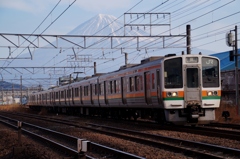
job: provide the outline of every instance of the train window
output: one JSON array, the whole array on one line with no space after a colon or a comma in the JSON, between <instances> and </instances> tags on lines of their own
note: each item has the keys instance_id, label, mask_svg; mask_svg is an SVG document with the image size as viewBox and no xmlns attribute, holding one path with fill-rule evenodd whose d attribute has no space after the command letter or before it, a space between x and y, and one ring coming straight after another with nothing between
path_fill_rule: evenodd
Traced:
<instances>
[{"instance_id":1,"label":"train window","mask_svg":"<svg viewBox=\"0 0 240 159\"><path fill-rule=\"evenodd\" d=\"M152 75L152 89L155 89L155 76L153 72Z\"/></svg>"},{"instance_id":2,"label":"train window","mask_svg":"<svg viewBox=\"0 0 240 159\"><path fill-rule=\"evenodd\" d=\"M199 87L199 82L198 78L199 80L198 73L198 68L187 68L186 72L187 74L187 87L190 88L194 88Z\"/></svg>"},{"instance_id":3,"label":"train window","mask_svg":"<svg viewBox=\"0 0 240 159\"><path fill-rule=\"evenodd\" d=\"M202 73L203 87L219 87L219 63L217 59L207 57L203 57L202 60Z\"/></svg>"},{"instance_id":4,"label":"train window","mask_svg":"<svg viewBox=\"0 0 240 159\"><path fill-rule=\"evenodd\" d=\"M165 88L182 88L183 86L182 65L182 58L180 57L181 58L177 58L166 60L164 62L164 78Z\"/></svg>"},{"instance_id":5,"label":"train window","mask_svg":"<svg viewBox=\"0 0 240 159\"><path fill-rule=\"evenodd\" d=\"M75 97L79 97L79 88L77 88L79 87L75 88Z\"/></svg>"},{"instance_id":6,"label":"train window","mask_svg":"<svg viewBox=\"0 0 240 159\"><path fill-rule=\"evenodd\" d=\"M70 90L68 88L67 93L67 98L71 97L70 96Z\"/></svg>"},{"instance_id":7,"label":"train window","mask_svg":"<svg viewBox=\"0 0 240 159\"><path fill-rule=\"evenodd\" d=\"M135 76L135 90L138 91L140 90L139 77L140 76Z\"/></svg>"},{"instance_id":8,"label":"train window","mask_svg":"<svg viewBox=\"0 0 240 159\"><path fill-rule=\"evenodd\" d=\"M115 79L113 85L113 92L116 93L116 87L117 83Z\"/></svg>"},{"instance_id":9,"label":"train window","mask_svg":"<svg viewBox=\"0 0 240 159\"><path fill-rule=\"evenodd\" d=\"M89 92L89 87L88 86L84 86L84 96L88 96Z\"/></svg>"},{"instance_id":10,"label":"train window","mask_svg":"<svg viewBox=\"0 0 240 159\"><path fill-rule=\"evenodd\" d=\"M95 86L95 95L97 95L98 89L97 84L95 84L94 88Z\"/></svg>"},{"instance_id":11,"label":"train window","mask_svg":"<svg viewBox=\"0 0 240 159\"><path fill-rule=\"evenodd\" d=\"M113 85L111 80L110 82L110 92L112 95L113 91Z\"/></svg>"},{"instance_id":12,"label":"train window","mask_svg":"<svg viewBox=\"0 0 240 159\"><path fill-rule=\"evenodd\" d=\"M64 91L61 91L61 98L64 98Z\"/></svg>"},{"instance_id":13,"label":"train window","mask_svg":"<svg viewBox=\"0 0 240 159\"><path fill-rule=\"evenodd\" d=\"M57 91L56 93L56 99L60 98L59 97L59 93Z\"/></svg>"},{"instance_id":14,"label":"train window","mask_svg":"<svg viewBox=\"0 0 240 159\"><path fill-rule=\"evenodd\" d=\"M99 89L99 95L101 95L102 94L102 90L101 85L100 83L98 87Z\"/></svg>"},{"instance_id":15,"label":"train window","mask_svg":"<svg viewBox=\"0 0 240 159\"><path fill-rule=\"evenodd\" d=\"M139 80L140 90L143 90L143 77L141 76L139 76Z\"/></svg>"},{"instance_id":16,"label":"train window","mask_svg":"<svg viewBox=\"0 0 240 159\"><path fill-rule=\"evenodd\" d=\"M131 77L129 79L130 85L129 83L130 88L130 92L134 91L134 79L135 78Z\"/></svg>"}]
</instances>

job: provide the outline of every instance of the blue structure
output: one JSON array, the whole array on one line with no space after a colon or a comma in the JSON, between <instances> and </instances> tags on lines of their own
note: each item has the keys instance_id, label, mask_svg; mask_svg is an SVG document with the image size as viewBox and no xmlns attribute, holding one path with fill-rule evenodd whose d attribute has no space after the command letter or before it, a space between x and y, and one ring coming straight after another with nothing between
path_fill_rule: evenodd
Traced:
<instances>
[{"instance_id":1,"label":"blue structure","mask_svg":"<svg viewBox=\"0 0 240 159\"><path fill-rule=\"evenodd\" d=\"M234 70L235 70L235 61L230 61L229 58L229 51L225 51L227 52L215 53L217 54L211 54L211 56L214 56L219 58L220 59L220 63L221 71ZM240 62L238 58L238 65L240 68ZM238 49L238 53L240 50L240 49Z\"/></svg>"}]
</instances>

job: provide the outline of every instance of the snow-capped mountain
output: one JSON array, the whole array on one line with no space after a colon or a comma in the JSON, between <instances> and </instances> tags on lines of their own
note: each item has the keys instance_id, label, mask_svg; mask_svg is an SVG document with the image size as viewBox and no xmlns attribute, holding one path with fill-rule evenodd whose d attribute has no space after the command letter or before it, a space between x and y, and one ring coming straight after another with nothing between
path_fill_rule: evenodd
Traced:
<instances>
[{"instance_id":1,"label":"snow-capped mountain","mask_svg":"<svg viewBox=\"0 0 240 159\"><path fill-rule=\"evenodd\" d=\"M100 14L96 16L81 24L70 32L69 31L68 35L106 35L119 36L123 35L123 26L124 26L123 22L122 22L115 17L111 15ZM141 30L136 31L134 30L127 30L126 35L137 35L141 36L142 35L147 35L147 33Z\"/></svg>"}]
</instances>

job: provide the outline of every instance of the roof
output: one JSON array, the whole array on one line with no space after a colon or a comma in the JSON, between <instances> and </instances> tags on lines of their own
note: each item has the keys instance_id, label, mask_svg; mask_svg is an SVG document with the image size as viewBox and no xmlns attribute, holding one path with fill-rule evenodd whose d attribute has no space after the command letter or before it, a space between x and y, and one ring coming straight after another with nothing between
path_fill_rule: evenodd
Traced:
<instances>
[{"instance_id":1,"label":"roof","mask_svg":"<svg viewBox=\"0 0 240 159\"><path fill-rule=\"evenodd\" d=\"M229 51L225 51L227 52L215 53L217 54L211 54L211 56L214 56L219 58L220 59L220 63L221 71L234 70L235 68L235 61L230 61L229 58ZM240 61L238 58L238 69L240 66ZM238 49L238 53L240 50L240 49Z\"/></svg>"}]
</instances>

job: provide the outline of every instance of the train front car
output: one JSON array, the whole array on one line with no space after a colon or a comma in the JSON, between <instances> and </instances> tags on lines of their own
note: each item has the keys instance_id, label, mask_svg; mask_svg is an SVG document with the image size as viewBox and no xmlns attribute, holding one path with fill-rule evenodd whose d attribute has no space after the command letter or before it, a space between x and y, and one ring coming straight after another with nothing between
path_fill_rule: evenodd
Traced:
<instances>
[{"instance_id":1,"label":"train front car","mask_svg":"<svg viewBox=\"0 0 240 159\"><path fill-rule=\"evenodd\" d=\"M179 125L188 124L192 125L201 124L207 124L214 120L215 120L215 109L220 106L221 89L220 76L220 72L219 59L210 56L196 55L184 55L180 56L175 56L164 59L163 64L163 77L162 97L164 106L165 116L166 121L176 124L181 124Z\"/></svg>"}]
</instances>

